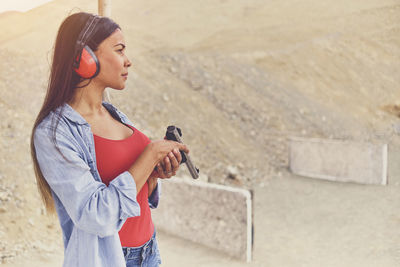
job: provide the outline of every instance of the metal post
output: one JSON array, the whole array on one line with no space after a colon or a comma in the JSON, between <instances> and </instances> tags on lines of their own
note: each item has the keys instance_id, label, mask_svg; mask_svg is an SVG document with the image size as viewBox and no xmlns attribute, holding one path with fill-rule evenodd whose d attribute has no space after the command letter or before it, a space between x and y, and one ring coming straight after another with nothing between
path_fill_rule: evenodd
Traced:
<instances>
[{"instance_id":1,"label":"metal post","mask_svg":"<svg viewBox=\"0 0 400 267\"><path fill-rule=\"evenodd\" d=\"M98 0L98 9L99 15L107 17L110 17L111 15L111 0Z\"/></svg>"},{"instance_id":2,"label":"metal post","mask_svg":"<svg viewBox=\"0 0 400 267\"><path fill-rule=\"evenodd\" d=\"M111 0L98 0L98 12L100 16L111 17ZM111 97L108 89L106 88L103 95L103 100L108 101L106 102L111 102Z\"/></svg>"}]
</instances>

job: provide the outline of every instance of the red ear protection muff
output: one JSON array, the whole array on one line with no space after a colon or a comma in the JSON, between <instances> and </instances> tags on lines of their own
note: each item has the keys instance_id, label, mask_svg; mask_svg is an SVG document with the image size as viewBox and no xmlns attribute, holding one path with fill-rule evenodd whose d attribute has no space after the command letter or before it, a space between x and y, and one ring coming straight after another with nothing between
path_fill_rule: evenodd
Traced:
<instances>
[{"instance_id":1,"label":"red ear protection muff","mask_svg":"<svg viewBox=\"0 0 400 267\"><path fill-rule=\"evenodd\" d=\"M94 78L99 73L100 69L100 65L98 60L94 53L86 43L89 39L94 31L95 27L100 19L100 16L93 16L89 18L86 24L83 28L77 40L75 48L73 67L74 71L81 77L87 79Z\"/></svg>"},{"instance_id":2,"label":"red ear protection muff","mask_svg":"<svg viewBox=\"0 0 400 267\"><path fill-rule=\"evenodd\" d=\"M80 57L79 64L78 68L74 68L75 72L81 77L86 79L93 78L99 73L100 69L99 61L93 51L86 45L85 46L82 51Z\"/></svg>"}]
</instances>

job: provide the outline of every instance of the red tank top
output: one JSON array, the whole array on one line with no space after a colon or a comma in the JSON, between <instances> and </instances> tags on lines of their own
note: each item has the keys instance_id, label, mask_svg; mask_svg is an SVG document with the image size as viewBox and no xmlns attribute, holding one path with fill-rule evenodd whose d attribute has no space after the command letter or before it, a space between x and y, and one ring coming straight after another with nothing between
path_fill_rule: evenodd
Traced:
<instances>
[{"instance_id":1,"label":"red tank top","mask_svg":"<svg viewBox=\"0 0 400 267\"><path fill-rule=\"evenodd\" d=\"M133 134L128 138L121 140L113 140L104 138L94 135L94 139L97 165L98 170L102 180L108 187L110 181L123 172L128 170L145 148L150 142L149 138L135 128L126 125L133 130ZM140 206L140 216L128 218L120 230L119 233L120 240L123 247L135 247L140 246L147 242L153 236L154 227L151 216L151 212L148 202L148 184L147 181L137 196L137 201Z\"/></svg>"}]
</instances>

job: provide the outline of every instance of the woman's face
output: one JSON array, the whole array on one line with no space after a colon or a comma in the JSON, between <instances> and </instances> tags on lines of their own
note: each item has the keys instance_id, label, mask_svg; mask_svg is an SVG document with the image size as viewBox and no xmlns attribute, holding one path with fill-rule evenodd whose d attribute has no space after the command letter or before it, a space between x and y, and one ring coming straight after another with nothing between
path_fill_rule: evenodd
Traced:
<instances>
[{"instance_id":1,"label":"woman's face","mask_svg":"<svg viewBox=\"0 0 400 267\"><path fill-rule=\"evenodd\" d=\"M93 80L102 85L103 86L121 90L125 87L125 83L127 79L128 75L128 68L130 67L131 63L125 54L125 40L123 35L120 29L117 29L116 31L103 41L95 52L100 64L100 73Z\"/></svg>"}]
</instances>

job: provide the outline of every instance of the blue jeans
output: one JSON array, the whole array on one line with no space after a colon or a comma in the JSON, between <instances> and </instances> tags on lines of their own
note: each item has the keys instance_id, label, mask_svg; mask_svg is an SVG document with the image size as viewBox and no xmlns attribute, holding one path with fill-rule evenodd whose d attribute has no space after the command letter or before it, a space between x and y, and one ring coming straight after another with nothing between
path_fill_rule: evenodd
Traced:
<instances>
[{"instance_id":1,"label":"blue jeans","mask_svg":"<svg viewBox=\"0 0 400 267\"><path fill-rule=\"evenodd\" d=\"M151 239L143 245L139 247L122 247L127 267L158 267L161 262L160 255L156 238L156 233L154 229L154 233Z\"/></svg>"}]
</instances>

